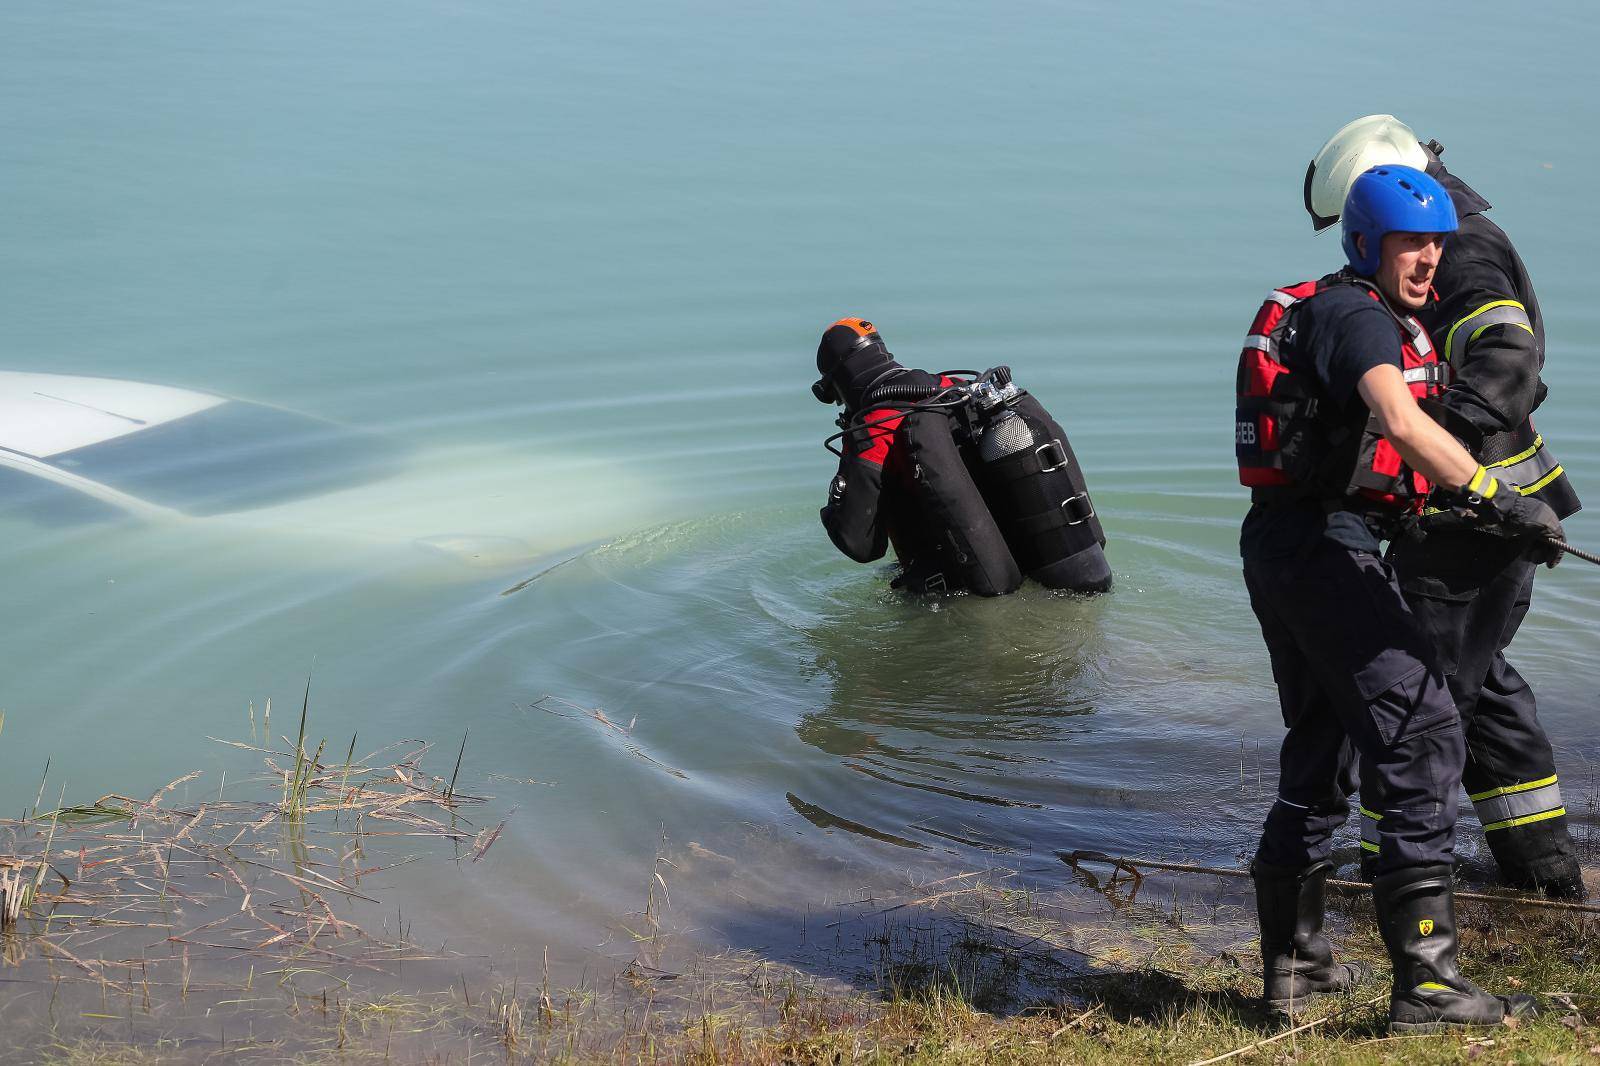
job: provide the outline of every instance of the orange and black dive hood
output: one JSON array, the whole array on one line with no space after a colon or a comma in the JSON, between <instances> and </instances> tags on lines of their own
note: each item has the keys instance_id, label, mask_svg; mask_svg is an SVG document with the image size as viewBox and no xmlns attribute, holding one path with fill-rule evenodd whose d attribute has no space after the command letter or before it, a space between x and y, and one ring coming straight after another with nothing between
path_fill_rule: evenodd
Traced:
<instances>
[{"instance_id":1,"label":"orange and black dive hood","mask_svg":"<svg viewBox=\"0 0 1600 1066\"><path fill-rule=\"evenodd\" d=\"M824 332L818 347L816 364L820 377L812 386L813 393L820 402L842 404L849 410L859 406L861 399L871 388L904 369L891 355L876 328L869 320L849 316L836 321Z\"/></svg>"}]
</instances>

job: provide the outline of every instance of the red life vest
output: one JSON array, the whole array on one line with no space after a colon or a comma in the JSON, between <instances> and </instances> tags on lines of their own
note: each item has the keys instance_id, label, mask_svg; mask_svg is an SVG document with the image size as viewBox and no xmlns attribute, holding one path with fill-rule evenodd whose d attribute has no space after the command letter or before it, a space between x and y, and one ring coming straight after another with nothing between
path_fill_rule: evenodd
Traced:
<instances>
[{"instance_id":1,"label":"red life vest","mask_svg":"<svg viewBox=\"0 0 1600 1066\"><path fill-rule=\"evenodd\" d=\"M1401 332L1403 377L1418 401L1442 393L1449 367L1439 361L1426 331L1414 316L1397 316L1374 286L1362 279L1340 274L1275 290L1264 301L1247 334L1238 365L1236 389L1236 456L1241 484L1251 487L1257 503L1317 497L1332 502L1353 495L1392 509L1420 510L1431 486L1405 463L1370 415L1360 428L1323 408L1321 389L1308 372L1294 370L1283 362L1281 347L1292 334L1293 309L1301 302L1338 284L1357 284L1389 311Z\"/></svg>"}]
</instances>

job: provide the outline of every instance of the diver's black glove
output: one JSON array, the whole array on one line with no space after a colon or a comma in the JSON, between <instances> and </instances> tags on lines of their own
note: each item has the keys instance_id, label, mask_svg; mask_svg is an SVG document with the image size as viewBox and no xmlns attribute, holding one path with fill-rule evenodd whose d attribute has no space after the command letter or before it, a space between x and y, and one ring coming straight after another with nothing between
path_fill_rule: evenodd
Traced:
<instances>
[{"instance_id":1,"label":"diver's black glove","mask_svg":"<svg viewBox=\"0 0 1600 1066\"><path fill-rule=\"evenodd\" d=\"M1526 541L1525 557L1553 568L1564 554L1551 541L1565 541L1564 530L1555 512L1544 502L1521 494L1516 484L1495 480L1481 464L1470 480L1450 497L1451 505L1490 530L1506 536Z\"/></svg>"}]
</instances>

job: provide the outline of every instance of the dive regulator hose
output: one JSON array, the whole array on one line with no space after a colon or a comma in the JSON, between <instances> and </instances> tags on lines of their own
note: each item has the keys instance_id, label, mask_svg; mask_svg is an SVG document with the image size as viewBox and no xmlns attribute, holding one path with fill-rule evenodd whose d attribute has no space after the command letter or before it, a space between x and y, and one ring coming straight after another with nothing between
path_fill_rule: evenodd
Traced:
<instances>
[{"instance_id":1,"label":"dive regulator hose","mask_svg":"<svg viewBox=\"0 0 1600 1066\"><path fill-rule=\"evenodd\" d=\"M842 458L844 453L834 444L852 433L870 430L874 424L867 417L880 411L892 410L904 414L920 411L936 411L949 412L968 403L967 387L993 371L948 370L939 372L938 378L952 379L955 383L948 386L923 386L892 381L869 390L865 398L867 402L846 420L842 416L838 423L842 429L824 439L823 445L829 452Z\"/></svg>"},{"instance_id":2,"label":"dive regulator hose","mask_svg":"<svg viewBox=\"0 0 1600 1066\"><path fill-rule=\"evenodd\" d=\"M868 390L863 407L852 413L847 422L842 416L839 422L841 429L824 440L823 445L829 452L842 458L844 453L833 445L852 433L871 429L873 424L866 417L879 411L892 410L905 414L921 411L938 411L949 413L969 403L969 387L1002 373L1008 382L1011 372L1009 366L998 366L982 372L971 370L947 370L939 372L934 376L954 382L947 386L929 386L891 381Z\"/></svg>"}]
</instances>

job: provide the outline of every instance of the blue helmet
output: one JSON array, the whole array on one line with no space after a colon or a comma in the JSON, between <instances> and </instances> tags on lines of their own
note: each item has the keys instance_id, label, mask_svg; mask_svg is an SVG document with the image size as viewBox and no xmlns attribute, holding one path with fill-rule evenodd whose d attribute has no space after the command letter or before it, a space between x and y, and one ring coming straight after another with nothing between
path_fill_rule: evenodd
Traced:
<instances>
[{"instance_id":1,"label":"blue helmet","mask_svg":"<svg viewBox=\"0 0 1600 1066\"><path fill-rule=\"evenodd\" d=\"M1402 165L1381 165L1367 170L1354 181L1347 196L1342 214L1343 247L1350 265L1357 274L1368 276L1375 274L1379 265L1381 240L1386 233L1449 233L1458 230L1457 216L1450 195L1437 180L1422 171ZM1367 253L1364 257L1358 251L1356 239L1357 234L1365 236Z\"/></svg>"}]
</instances>

